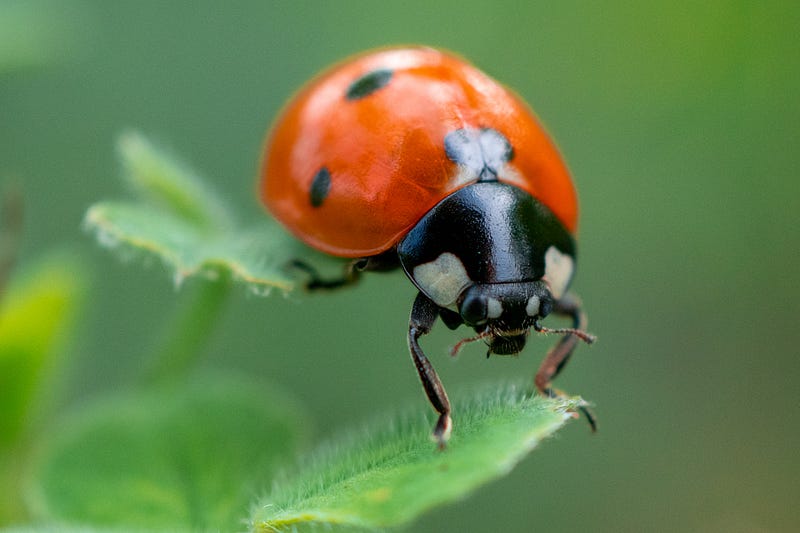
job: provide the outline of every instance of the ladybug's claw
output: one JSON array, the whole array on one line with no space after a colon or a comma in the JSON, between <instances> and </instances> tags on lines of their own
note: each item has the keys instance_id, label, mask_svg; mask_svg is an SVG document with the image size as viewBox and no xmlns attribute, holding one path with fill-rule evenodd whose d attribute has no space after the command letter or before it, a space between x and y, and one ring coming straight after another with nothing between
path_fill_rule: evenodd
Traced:
<instances>
[{"instance_id":1,"label":"ladybug's claw","mask_svg":"<svg viewBox=\"0 0 800 533\"><path fill-rule=\"evenodd\" d=\"M450 437L452 426L452 420L448 414L441 414L438 419L432 436L437 443L439 450L444 450Z\"/></svg>"},{"instance_id":2,"label":"ladybug's claw","mask_svg":"<svg viewBox=\"0 0 800 533\"><path fill-rule=\"evenodd\" d=\"M577 409L583 414L587 421L590 427L592 433L597 433L597 419L593 412L586 406L582 405Z\"/></svg>"},{"instance_id":3,"label":"ladybug's claw","mask_svg":"<svg viewBox=\"0 0 800 533\"><path fill-rule=\"evenodd\" d=\"M585 417L593 434L597 431L597 419L592 410L588 408L588 403L582 400L577 407L579 412ZM561 390L550 387L541 392L546 398L569 398L569 396ZM577 412L575 416L577 419Z\"/></svg>"}]
</instances>

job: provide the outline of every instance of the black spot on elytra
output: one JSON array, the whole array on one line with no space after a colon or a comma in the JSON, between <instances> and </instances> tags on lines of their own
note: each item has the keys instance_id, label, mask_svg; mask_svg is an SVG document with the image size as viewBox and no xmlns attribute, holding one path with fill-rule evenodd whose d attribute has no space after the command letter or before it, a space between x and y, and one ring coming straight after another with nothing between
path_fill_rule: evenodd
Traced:
<instances>
[{"instance_id":1,"label":"black spot on elytra","mask_svg":"<svg viewBox=\"0 0 800 533\"><path fill-rule=\"evenodd\" d=\"M329 192L331 183L331 177L330 173L326 167L322 167L313 178L311 185L309 196L310 202L313 207L320 207L326 198Z\"/></svg>"},{"instance_id":2,"label":"black spot on elytra","mask_svg":"<svg viewBox=\"0 0 800 533\"><path fill-rule=\"evenodd\" d=\"M377 69L363 75L351 83L346 93L347 100L357 100L365 97L380 89L388 84L394 72L389 69Z\"/></svg>"}]
</instances>

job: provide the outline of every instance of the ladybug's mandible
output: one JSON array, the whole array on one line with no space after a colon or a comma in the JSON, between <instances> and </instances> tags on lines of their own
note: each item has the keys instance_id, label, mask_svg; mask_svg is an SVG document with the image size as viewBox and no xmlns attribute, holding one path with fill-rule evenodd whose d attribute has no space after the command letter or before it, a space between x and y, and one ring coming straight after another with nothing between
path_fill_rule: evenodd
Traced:
<instances>
[{"instance_id":1,"label":"ladybug's mandible","mask_svg":"<svg viewBox=\"0 0 800 533\"><path fill-rule=\"evenodd\" d=\"M333 67L302 89L281 113L266 142L259 189L262 202L282 224L306 244L329 254L351 259L341 280L322 280L308 264L294 263L309 274L308 289L331 288L355 282L362 271L402 268L419 291L412 308L408 334L409 349L427 396L439 414L433 436L444 447L451 430L450 403L442 383L419 345L419 338L430 331L438 316L452 330L463 324L474 329L476 334L456 344L454 354L466 342L484 340L490 354L518 354L523 348L530 330L564 335L546 357L535 377L535 386L546 396L562 395L550 383L567 362L579 339L590 342L595 339L584 331L586 320L577 298L567 292L575 270L577 202L571 179L558 151L528 107L517 96L462 59L429 47L387 49L362 55ZM572 319L572 328L548 329L539 323L552 312ZM582 408L591 425L595 427L594 415Z\"/></svg>"}]
</instances>

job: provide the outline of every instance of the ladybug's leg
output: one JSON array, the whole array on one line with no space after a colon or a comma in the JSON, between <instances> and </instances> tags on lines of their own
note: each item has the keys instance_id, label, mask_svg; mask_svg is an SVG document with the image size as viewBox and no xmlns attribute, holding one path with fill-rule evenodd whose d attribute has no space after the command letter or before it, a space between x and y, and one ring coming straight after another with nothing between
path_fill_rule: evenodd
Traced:
<instances>
[{"instance_id":1,"label":"ladybug's leg","mask_svg":"<svg viewBox=\"0 0 800 533\"><path fill-rule=\"evenodd\" d=\"M360 277L361 272L368 271L384 272L393 270L399 266L397 254L394 248L377 255L363 258L354 259L346 263L341 278L324 279L315 268L302 260L296 259L291 261L288 266L305 273L309 278L305 285L307 290L335 289L356 283Z\"/></svg>"},{"instance_id":2,"label":"ladybug's leg","mask_svg":"<svg viewBox=\"0 0 800 533\"><path fill-rule=\"evenodd\" d=\"M444 308L438 308L439 315L442 321L449 329L454 330L456 329L464 323L462 318L460 314L451 310Z\"/></svg>"},{"instance_id":3,"label":"ladybug's leg","mask_svg":"<svg viewBox=\"0 0 800 533\"><path fill-rule=\"evenodd\" d=\"M445 390L436 372L420 347L418 341L420 336L429 333L438 315L439 309L431 300L419 292L414 302L410 316L408 342L412 357L424 389L431 403L438 413L439 417L434 429L433 435L441 450L445 447L450 435L452 425L450 417L450 403Z\"/></svg>"},{"instance_id":4,"label":"ladybug's leg","mask_svg":"<svg viewBox=\"0 0 800 533\"><path fill-rule=\"evenodd\" d=\"M569 360L579 340L578 336L574 334L567 334L550 350L541 365L535 377L535 385L542 394L548 397L562 397L566 395L561 391L552 387L552 381L561 371ZM567 294L555 303L553 312L568 317L572 319L574 329L584 331L587 323L587 317L581 308L580 300L571 294ZM595 415L585 406L578 407L586 418L593 432L597 430L597 423Z\"/></svg>"},{"instance_id":5,"label":"ladybug's leg","mask_svg":"<svg viewBox=\"0 0 800 533\"><path fill-rule=\"evenodd\" d=\"M305 284L305 288L309 290L334 289L350 285L358 281L361 272L364 268L359 268L360 264L363 260L357 260L348 262L345 266L342 278L326 279L321 276L316 268L301 260L296 259L289 263L289 267L303 272L308 275L308 280Z\"/></svg>"}]
</instances>

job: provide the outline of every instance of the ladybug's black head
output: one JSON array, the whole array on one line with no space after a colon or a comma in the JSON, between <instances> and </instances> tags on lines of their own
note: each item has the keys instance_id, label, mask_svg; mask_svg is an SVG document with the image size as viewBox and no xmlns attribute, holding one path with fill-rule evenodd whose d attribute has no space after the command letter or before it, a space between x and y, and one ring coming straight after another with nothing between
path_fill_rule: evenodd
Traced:
<instances>
[{"instance_id":1,"label":"ladybug's black head","mask_svg":"<svg viewBox=\"0 0 800 533\"><path fill-rule=\"evenodd\" d=\"M462 291L456 303L462 320L468 326L474 328L480 338L484 339L489 346L489 353L504 355L519 353L524 347L528 332L540 319L545 317L553 310L553 298L546 284L542 281L525 282L473 284Z\"/></svg>"},{"instance_id":2,"label":"ladybug's black head","mask_svg":"<svg viewBox=\"0 0 800 533\"><path fill-rule=\"evenodd\" d=\"M400 264L420 292L441 309L439 314L449 327L454 328L463 323L473 328L478 334L455 345L454 352L466 342L481 339L489 344L489 353L514 354L521 352L531 327L540 332L555 332L539 326L539 321L553 311L556 302L565 294L574 273L575 244L571 235L550 210L524 190L500 181L482 180L460 188L435 205L400 241L396 248ZM560 328L559 333L572 333Z\"/></svg>"}]
</instances>

